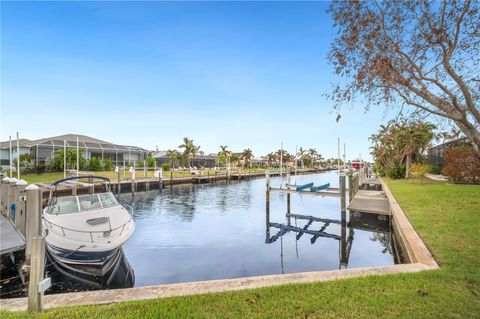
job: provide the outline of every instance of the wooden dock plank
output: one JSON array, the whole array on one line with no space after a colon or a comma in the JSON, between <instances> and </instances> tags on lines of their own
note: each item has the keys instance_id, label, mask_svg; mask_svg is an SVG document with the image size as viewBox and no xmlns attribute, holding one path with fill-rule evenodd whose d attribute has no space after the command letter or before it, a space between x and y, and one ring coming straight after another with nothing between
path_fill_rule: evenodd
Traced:
<instances>
[{"instance_id":1,"label":"wooden dock plank","mask_svg":"<svg viewBox=\"0 0 480 319\"><path fill-rule=\"evenodd\" d=\"M388 200L385 195L384 191L359 190L350 203L347 208L351 211L354 211L366 213L372 213L386 215L390 215Z\"/></svg>"},{"instance_id":2,"label":"wooden dock plank","mask_svg":"<svg viewBox=\"0 0 480 319\"><path fill-rule=\"evenodd\" d=\"M375 185L381 185L381 180L378 178L369 178L365 179L362 183L362 184Z\"/></svg>"},{"instance_id":3,"label":"wooden dock plank","mask_svg":"<svg viewBox=\"0 0 480 319\"><path fill-rule=\"evenodd\" d=\"M0 215L0 255L8 254L22 249L25 247L25 242L19 233L15 230L14 226L10 223L8 219L2 215Z\"/></svg>"}]
</instances>

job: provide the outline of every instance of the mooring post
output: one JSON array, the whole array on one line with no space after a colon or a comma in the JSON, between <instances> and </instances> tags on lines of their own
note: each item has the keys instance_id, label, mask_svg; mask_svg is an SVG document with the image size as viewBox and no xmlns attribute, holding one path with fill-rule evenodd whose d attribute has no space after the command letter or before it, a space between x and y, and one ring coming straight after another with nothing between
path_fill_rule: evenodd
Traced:
<instances>
[{"instance_id":1,"label":"mooring post","mask_svg":"<svg viewBox=\"0 0 480 319\"><path fill-rule=\"evenodd\" d=\"M4 177L1 182L1 196L0 194L1 201L1 213L6 217L7 217L8 211L8 203L7 205L8 199L8 190L10 177Z\"/></svg>"},{"instance_id":2,"label":"mooring post","mask_svg":"<svg viewBox=\"0 0 480 319\"><path fill-rule=\"evenodd\" d=\"M31 258L31 263L29 284L28 295L28 311L39 312L43 310L43 294L47 287L48 289L48 284L43 284L44 273L45 255L45 236L37 236L32 239Z\"/></svg>"},{"instance_id":3,"label":"mooring post","mask_svg":"<svg viewBox=\"0 0 480 319\"><path fill-rule=\"evenodd\" d=\"M348 265L347 250L347 225L346 214L346 210L342 210L341 213L341 230L340 251L340 269L346 269Z\"/></svg>"},{"instance_id":4,"label":"mooring post","mask_svg":"<svg viewBox=\"0 0 480 319\"><path fill-rule=\"evenodd\" d=\"M343 173L341 173L339 182L341 199L341 209L342 211L346 210L346 175Z\"/></svg>"},{"instance_id":5,"label":"mooring post","mask_svg":"<svg viewBox=\"0 0 480 319\"><path fill-rule=\"evenodd\" d=\"M357 174L355 180L355 191L354 195L358 192L359 188L359 183L360 181L359 174Z\"/></svg>"},{"instance_id":6,"label":"mooring post","mask_svg":"<svg viewBox=\"0 0 480 319\"><path fill-rule=\"evenodd\" d=\"M163 168L160 168L158 176L159 180L159 189L161 193L163 190Z\"/></svg>"},{"instance_id":7,"label":"mooring post","mask_svg":"<svg viewBox=\"0 0 480 319\"><path fill-rule=\"evenodd\" d=\"M353 191L354 186L353 179L354 178L353 174L351 170L349 170L347 174L348 174L348 182L349 198L349 202L351 202L353 198L354 190Z\"/></svg>"},{"instance_id":8,"label":"mooring post","mask_svg":"<svg viewBox=\"0 0 480 319\"><path fill-rule=\"evenodd\" d=\"M130 168L132 180L131 185L131 190L132 196L134 195L135 191L135 161L133 165L131 168Z\"/></svg>"},{"instance_id":9,"label":"mooring post","mask_svg":"<svg viewBox=\"0 0 480 319\"><path fill-rule=\"evenodd\" d=\"M266 173L266 218L267 228L270 222L270 182L269 175L270 174Z\"/></svg>"},{"instance_id":10,"label":"mooring post","mask_svg":"<svg viewBox=\"0 0 480 319\"><path fill-rule=\"evenodd\" d=\"M291 212L291 199L290 186L287 186L287 191L288 189L287 196L287 214L290 214Z\"/></svg>"},{"instance_id":11,"label":"mooring post","mask_svg":"<svg viewBox=\"0 0 480 319\"><path fill-rule=\"evenodd\" d=\"M120 174L120 170L119 166L116 166L115 171L116 169L117 175L117 193L120 194L121 190Z\"/></svg>"},{"instance_id":12,"label":"mooring post","mask_svg":"<svg viewBox=\"0 0 480 319\"><path fill-rule=\"evenodd\" d=\"M15 178L10 178L9 181L8 187L7 208L7 216L10 220L14 221L15 219L15 207L16 209L15 202L15 195L16 183L19 181Z\"/></svg>"},{"instance_id":13,"label":"mooring post","mask_svg":"<svg viewBox=\"0 0 480 319\"><path fill-rule=\"evenodd\" d=\"M173 181L173 172L170 172L170 186L172 189Z\"/></svg>"},{"instance_id":14,"label":"mooring post","mask_svg":"<svg viewBox=\"0 0 480 319\"><path fill-rule=\"evenodd\" d=\"M15 229L19 232L25 237L25 227L26 217L25 206L26 198L24 190L28 186L27 182L23 180L19 180L16 184L15 193L16 216L15 217Z\"/></svg>"},{"instance_id":15,"label":"mooring post","mask_svg":"<svg viewBox=\"0 0 480 319\"><path fill-rule=\"evenodd\" d=\"M33 238L41 235L41 204L39 204L41 201L39 190L39 187L34 184L31 184L25 188L27 200L26 203L26 233L25 231L26 247L25 254L27 265L29 265L30 261L32 246L32 240Z\"/></svg>"}]
</instances>

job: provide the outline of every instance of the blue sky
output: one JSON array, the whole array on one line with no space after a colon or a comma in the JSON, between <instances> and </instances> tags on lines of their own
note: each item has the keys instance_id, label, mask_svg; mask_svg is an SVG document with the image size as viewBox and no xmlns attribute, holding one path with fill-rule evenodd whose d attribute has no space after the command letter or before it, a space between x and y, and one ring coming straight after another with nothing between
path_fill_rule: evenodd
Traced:
<instances>
[{"instance_id":1,"label":"blue sky","mask_svg":"<svg viewBox=\"0 0 480 319\"><path fill-rule=\"evenodd\" d=\"M314 147L326 157L337 156L337 137L347 144L347 157L367 156L369 144L368 137L377 130L378 125L390 119L381 108L364 113L362 105L345 105L340 123L336 123L331 103L322 96L337 80L326 58L334 30L324 2L32 2L1 2L1 139L5 140L19 130L22 137L33 139L69 133L83 134L116 143L163 149L176 148L184 136L192 138L207 152L217 152L222 144L235 151L250 147L256 156L278 149L282 140L286 149L294 153L296 146Z\"/></svg>"}]
</instances>

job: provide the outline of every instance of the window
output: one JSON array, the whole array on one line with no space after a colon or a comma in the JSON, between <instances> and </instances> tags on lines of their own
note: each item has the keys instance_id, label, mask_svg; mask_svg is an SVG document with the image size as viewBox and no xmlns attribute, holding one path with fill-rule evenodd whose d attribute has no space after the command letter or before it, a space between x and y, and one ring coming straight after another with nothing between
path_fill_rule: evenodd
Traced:
<instances>
[{"instance_id":1,"label":"window","mask_svg":"<svg viewBox=\"0 0 480 319\"><path fill-rule=\"evenodd\" d=\"M118 203L116 199L112 193L101 193L103 194L99 194L100 199L103 207L104 208L112 207L118 205Z\"/></svg>"},{"instance_id":2,"label":"window","mask_svg":"<svg viewBox=\"0 0 480 319\"><path fill-rule=\"evenodd\" d=\"M100 209L101 207L99 199L97 194L89 194L91 195L86 195L78 196L80 204L80 209L83 211L87 211L91 210Z\"/></svg>"},{"instance_id":3,"label":"window","mask_svg":"<svg viewBox=\"0 0 480 319\"><path fill-rule=\"evenodd\" d=\"M53 214L62 214L75 213L79 211L78 206L77 199L74 195L73 197L65 197L57 198L55 199L53 204L49 206L48 211L48 213Z\"/></svg>"}]
</instances>

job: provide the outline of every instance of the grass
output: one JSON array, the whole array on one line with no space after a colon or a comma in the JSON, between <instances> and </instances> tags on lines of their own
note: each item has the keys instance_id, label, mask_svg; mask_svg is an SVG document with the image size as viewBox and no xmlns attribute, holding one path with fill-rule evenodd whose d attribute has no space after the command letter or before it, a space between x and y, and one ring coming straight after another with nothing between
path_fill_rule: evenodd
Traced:
<instances>
[{"instance_id":1,"label":"grass","mask_svg":"<svg viewBox=\"0 0 480 319\"><path fill-rule=\"evenodd\" d=\"M439 182L388 180L389 186L416 229L433 252L441 268L436 270L417 273L357 278L321 283L295 284L259 289L142 301L100 306L87 306L52 309L38 315L2 312L1 318L165 318L241 318L250 317L273 318L368 318L376 317L387 318L480 318L480 186L454 185Z\"/></svg>"},{"instance_id":2,"label":"grass","mask_svg":"<svg viewBox=\"0 0 480 319\"><path fill-rule=\"evenodd\" d=\"M50 172L46 173L35 174L37 173L21 175L21 179L25 180L28 183L50 183L56 180L63 178L64 176L63 172ZM171 172L164 172L164 178L170 178L170 173L172 173L174 178L179 178L195 176L188 171L173 171ZM146 177L154 177L154 173L152 169L146 172L141 168L136 168L136 179L141 179ZM99 171L95 172L92 172L94 175L108 177L112 180L117 180L118 173L111 171ZM263 169L254 168L250 169L241 169L242 174L247 173L262 173L266 171ZM130 180L132 178L132 174L126 170L125 174L122 172L120 172L120 177L122 180L126 179ZM203 169L202 172L203 176L207 176L209 173L212 177L216 172L212 169ZM237 170L233 171L232 169L232 174L237 173ZM223 171L218 174L225 174L225 171ZM13 177L16 177L16 173L13 173Z\"/></svg>"}]
</instances>

